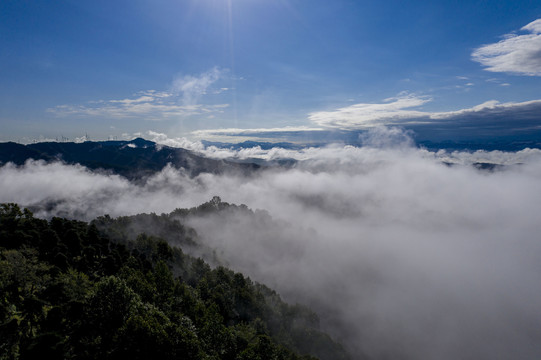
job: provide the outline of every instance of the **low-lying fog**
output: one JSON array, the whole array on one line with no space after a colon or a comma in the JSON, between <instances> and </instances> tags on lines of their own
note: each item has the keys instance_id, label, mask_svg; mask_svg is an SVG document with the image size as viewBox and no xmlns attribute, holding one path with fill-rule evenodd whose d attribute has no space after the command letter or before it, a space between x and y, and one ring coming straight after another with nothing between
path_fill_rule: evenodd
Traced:
<instances>
[{"instance_id":1,"label":"low-lying fog","mask_svg":"<svg viewBox=\"0 0 541 360\"><path fill-rule=\"evenodd\" d=\"M360 148L338 146L300 151L251 149L243 155L233 151L208 149L206 155L273 158L284 156L304 160L289 170L268 170L249 177L204 174L190 180L181 170L167 167L144 183L136 185L120 177L92 172L82 167L29 161L22 168L9 164L0 168L0 202L16 202L24 206L47 205L37 216L60 215L88 220L107 213L113 216L150 212L160 213L198 205L217 195L224 201L267 211L273 221L261 215L258 222L242 215L193 219L191 223L206 242L217 248L231 267L273 287L289 301L306 303L321 314L323 326L354 353L361 350L376 359L541 359L541 151L529 149L514 153L496 152L431 152L413 147L406 136L393 130L380 129L365 139L366 147ZM507 165L490 172L469 165L477 162L490 162Z\"/></svg>"}]
</instances>

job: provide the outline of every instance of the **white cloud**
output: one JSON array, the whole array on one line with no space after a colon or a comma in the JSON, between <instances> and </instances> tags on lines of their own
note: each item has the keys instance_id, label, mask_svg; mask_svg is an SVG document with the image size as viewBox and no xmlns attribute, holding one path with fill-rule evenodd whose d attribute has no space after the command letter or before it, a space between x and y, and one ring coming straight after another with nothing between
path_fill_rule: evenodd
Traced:
<instances>
[{"instance_id":1,"label":"white cloud","mask_svg":"<svg viewBox=\"0 0 541 360\"><path fill-rule=\"evenodd\" d=\"M199 102L210 86L221 77L223 72L216 67L198 76L187 75L181 78L177 78L173 83L171 91L163 91L149 90L138 92L130 98L92 101L84 105L59 105L46 111L60 116L104 117L113 119L136 118L153 121L184 118L197 115L204 115L208 117L211 113L222 113L229 105L225 104L204 105Z\"/></svg>"},{"instance_id":2,"label":"white cloud","mask_svg":"<svg viewBox=\"0 0 541 360\"><path fill-rule=\"evenodd\" d=\"M163 145L171 147L188 149L193 151L200 152L204 150L204 146L201 142L197 141L191 141L183 137L170 138L166 134L153 131L148 131L149 139L160 145Z\"/></svg>"},{"instance_id":3,"label":"white cloud","mask_svg":"<svg viewBox=\"0 0 541 360\"><path fill-rule=\"evenodd\" d=\"M521 30L527 32L527 34L518 35L514 33L505 35L502 40L496 43L481 46L472 52L472 59L480 63L485 66L487 71L496 72L503 72L522 75L541 76L541 19L537 19L523 27Z\"/></svg>"},{"instance_id":4,"label":"white cloud","mask_svg":"<svg viewBox=\"0 0 541 360\"><path fill-rule=\"evenodd\" d=\"M236 148L227 148L212 146L206 146L200 141L194 141L182 137L172 138L165 134L152 131L147 132L149 139L160 145L188 149L206 157L217 159L259 159L269 161L284 159L293 159L298 161L314 163L322 159L329 162L339 161L343 164L348 163L348 159L358 158L361 153L365 153L371 149L384 149L403 150L415 146L410 132L395 128L380 127L371 128L365 133L361 135L362 148L332 144L325 147L303 147L299 149L281 148L276 146L266 149L260 146ZM465 165L471 165L475 163L489 163L501 165L509 165L530 162L541 158L541 149L526 149L516 152L479 150L474 152L468 152L456 151L450 152L443 150L435 152L422 149L417 149L420 156L450 164ZM350 164L356 162L352 159Z\"/></svg>"},{"instance_id":5,"label":"white cloud","mask_svg":"<svg viewBox=\"0 0 541 360\"><path fill-rule=\"evenodd\" d=\"M185 105L192 105L197 103L202 95L207 94L209 87L223 76L224 71L216 67L215 67L197 76L187 75L181 76L175 79L172 86L173 91L181 93ZM227 88L221 88L217 90L218 93L228 90Z\"/></svg>"},{"instance_id":6,"label":"white cloud","mask_svg":"<svg viewBox=\"0 0 541 360\"><path fill-rule=\"evenodd\" d=\"M426 113L432 119L453 119L465 115L481 115L489 113L493 116L497 114L519 112L524 111L532 107L536 108L538 118L541 114L539 111L539 107L541 107L541 100L536 100L521 102L513 102L501 103L496 100L490 100L473 107L454 111L442 112L438 112ZM508 120L512 120L512 118Z\"/></svg>"},{"instance_id":7,"label":"white cloud","mask_svg":"<svg viewBox=\"0 0 541 360\"><path fill-rule=\"evenodd\" d=\"M210 136L225 135L241 135L262 134L266 133L289 132L316 131L320 131L324 128L318 128L302 126L285 126L287 127L273 128L261 128L245 129L233 128L215 129L197 130L192 132L192 135L197 138L206 139Z\"/></svg>"},{"instance_id":8,"label":"white cloud","mask_svg":"<svg viewBox=\"0 0 541 360\"><path fill-rule=\"evenodd\" d=\"M188 149L204 156L216 159L237 159L241 160L250 159L260 159L270 161L280 159L287 159L306 160L312 158L318 150L315 148L308 148L300 150L295 150L273 147L270 149L263 149L259 146L248 148L233 149L214 146L206 146L200 141L195 141L182 137L170 137L165 134L152 131L148 131L149 139L160 145L164 145L172 147ZM250 134L252 133L263 134L267 131L285 131L284 129L288 129L287 131L298 130L303 131L307 129L303 128L280 128L278 129L224 129L224 135L231 134L232 138L240 131L246 131ZM202 137L205 139L216 137L220 137L211 130ZM231 141L231 138L226 139Z\"/></svg>"},{"instance_id":9,"label":"white cloud","mask_svg":"<svg viewBox=\"0 0 541 360\"><path fill-rule=\"evenodd\" d=\"M315 156L320 150L313 147L306 148L299 150L294 150L277 147L273 147L269 149L264 149L260 146L256 146L249 148L240 148L236 149L230 148L225 148L214 146L205 146L202 142L189 140L185 138L169 138L166 134L149 131L149 139L161 145L187 149L194 151L201 155L211 158L218 159L238 159L242 160L249 159L260 159L270 161L280 159L285 159L308 160ZM234 137L239 129L229 129ZM251 129L258 132L270 129Z\"/></svg>"},{"instance_id":10,"label":"white cloud","mask_svg":"<svg viewBox=\"0 0 541 360\"><path fill-rule=\"evenodd\" d=\"M103 117L116 119L133 118L138 118L156 121L189 117L189 116L206 114L212 112L222 113L229 104L205 105L198 104L194 105L178 105L173 101L170 103L164 103L153 98L148 100L133 102L132 99L116 100L105 101L97 105L61 105L54 108L47 109L46 111L64 117L71 116Z\"/></svg>"},{"instance_id":11,"label":"white cloud","mask_svg":"<svg viewBox=\"0 0 541 360\"><path fill-rule=\"evenodd\" d=\"M345 130L364 129L384 125L400 125L441 124L443 120L448 124L455 122L465 123L470 122L470 126L474 127L484 123L491 119L507 117L507 121L511 127L517 116L521 118L527 117L539 123L541 119L541 100L535 100L523 102L515 102L501 103L495 100L488 101L470 108L444 112L431 112L411 109L422 105L430 101L430 98L411 95L402 95L387 102L368 104L362 103L349 106L332 111L313 112L309 114L309 119L321 127L344 129Z\"/></svg>"},{"instance_id":12,"label":"white cloud","mask_svg":"<svg viewBox=\"0 0 541 360\"><path fill-rule=\"evenodd\" d=\"M257 128L245 129L235 128L213 129L197 130L190 133L191 137L196 139L220 142L241 142L249 140L268 142L275 142L279 141L290 142L306 142L311 136L312 140L318 137L318 134L321 134L326 130L320 127L296 126L288 126L277 128Z\"/></svg>"},{"instance_id":13,"label":"white cloud","mask_svg":"<svg viewBox=\"0 0 541 360\"><path fill-rule=\"evenodd\" d=\"M388 125L401 123L406 120L417 119L425 117L426 113L416 110L406 110L411 108L418 107L430 101L431 98L406 94L393 98L386 99L386 103L362 103L340 108L336 110L315 112L309 114L309 119L316 124L323 127L330 127L343 129L364 128L384 124Z\"/></svg>"}]
</instances>

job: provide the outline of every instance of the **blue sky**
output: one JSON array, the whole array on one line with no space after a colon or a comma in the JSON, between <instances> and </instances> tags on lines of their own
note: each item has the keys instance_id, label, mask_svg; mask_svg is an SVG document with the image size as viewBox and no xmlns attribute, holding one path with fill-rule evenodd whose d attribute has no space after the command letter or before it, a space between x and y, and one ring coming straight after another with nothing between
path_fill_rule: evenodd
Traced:
<instances>
[{"instance_id":1,"label":"blue sky","mask_svg":"<svg viewBox=\"0 0 541 360\"><path fill-rule=\"evenodd\" d=\"M234 140L252 138L294 140L290 134L336 131L353 132L381 125L410 128L428 138L444 139L447 134L494 136L525 134L537 138L541 121L541 1L389 1L383 2L344 0L244 0L16 1L6 0L0 3L0 140L27 141L40 138L53 139L63 136L73 139L88 134L91 139L122 138L153 131L176 137L217 140Z\"/></svg>"}]
</instances>

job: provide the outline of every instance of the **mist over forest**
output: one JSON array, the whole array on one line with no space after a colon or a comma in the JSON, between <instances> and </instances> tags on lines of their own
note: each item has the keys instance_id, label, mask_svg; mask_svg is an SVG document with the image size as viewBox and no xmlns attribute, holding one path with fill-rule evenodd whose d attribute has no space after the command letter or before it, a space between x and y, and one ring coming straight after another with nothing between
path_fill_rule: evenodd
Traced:
<instances>
[{"instance_id":1,"label":"mist over forest","mask_svg":"<svg viewBox=\"0 0 541 360\"><path fill-rule=\"evenodd\" d=\"M0 348L0 360L64 359L69 360L179 359L232 360L471 360L541 359L541 0L408 1L300 0L132 0L106 1L2 1L0 2Z\"/></svg>"},{"instance_id":2,"label":"mist over forest","mask_svg":"<svg viewBox=\"0 0 541 360\"><path fill-rule=\"evenodd\" d=\"M416 147L407 134L395 129L380 128L367 134L361 147L335 145L319 148L295 149L239 149L199 148L198 154L208 157L242 160L257 158L267 161L282 159L295 160L289 167L270 166L251 173L202 173L195 175L171 165L137 182L113 173L64 163L28 160L24 165L5 164L0 169L0 203L13 202L31 209L37 217L48 219L57 216L89 221L105 214L115 217L142 213L175 214L175 210L196 207L219 195L222 202L245 206L241 212L235 207L182 217L183 222L194 228L203 244L214 250L218 259L229 267L277 290L287 302L307 304L320 316L322 328L353 354L362 352L374 359L483 359L534 358L541 356L541 314L538 300L541 296L541 246L539 242L541 199L541 150L527 149L515 152L491 151L431 151Z\"/></svg>"}]
</instances>

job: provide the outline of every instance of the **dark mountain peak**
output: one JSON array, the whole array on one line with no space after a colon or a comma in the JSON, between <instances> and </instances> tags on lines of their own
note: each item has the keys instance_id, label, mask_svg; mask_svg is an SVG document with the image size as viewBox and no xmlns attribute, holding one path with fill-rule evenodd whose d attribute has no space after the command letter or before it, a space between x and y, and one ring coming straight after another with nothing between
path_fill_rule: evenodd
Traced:
<instances>
[{"instance_id":1,"label":"dark mountain peak","mask_svg":"<svg viewBox=\"0 0 541 360\"><path fill-rule=\"evenodd\" d=\"M142 148L155 147L156 143L139 137L128 142L128 144L130 144L134 145L139 148Z\"/></svg>"}]
</instances>

